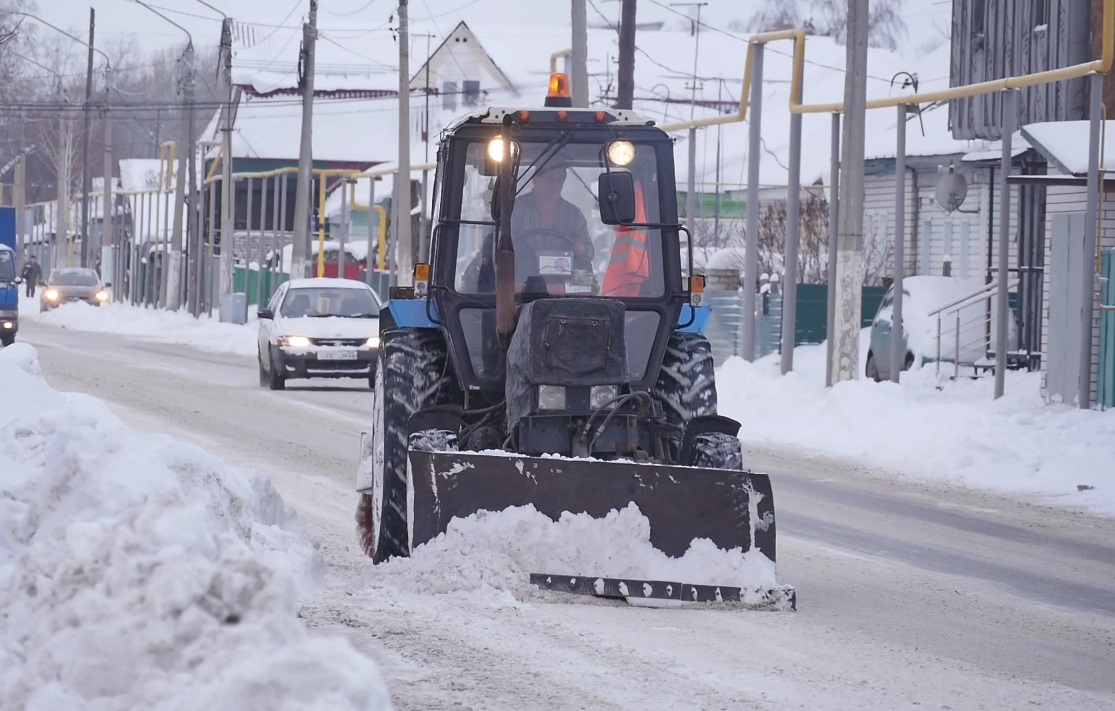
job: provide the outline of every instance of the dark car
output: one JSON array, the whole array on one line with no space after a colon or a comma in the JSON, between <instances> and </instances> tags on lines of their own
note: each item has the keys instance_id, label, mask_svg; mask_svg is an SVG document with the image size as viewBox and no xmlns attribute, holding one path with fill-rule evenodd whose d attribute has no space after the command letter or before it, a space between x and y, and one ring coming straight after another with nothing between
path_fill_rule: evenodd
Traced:
<instances>
[{"instance_id":1,"label":"dark car","mask_svg":"<svg viewBox=\"0 0 1115 711\"><path fill-rule=\"evenodd\" d=\"M103 287L99 276L95 270L87 268L57 268L52 270L46 282L40 298L42 312L66 303L82 301L97 306L107 301L109 296Z\"/></svg>"}]
</instances>

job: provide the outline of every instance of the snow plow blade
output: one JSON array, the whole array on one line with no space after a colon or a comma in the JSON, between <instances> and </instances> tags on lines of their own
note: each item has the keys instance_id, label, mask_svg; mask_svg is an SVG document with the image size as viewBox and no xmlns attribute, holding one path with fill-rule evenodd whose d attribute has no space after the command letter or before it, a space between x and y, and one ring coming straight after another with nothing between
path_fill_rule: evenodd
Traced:
<instances>
[{"instance_id":1,"label":"snow plow blade","mask_svg":"<svg viewBox=\"0 0 1115 711\"><path fill-rule=\"evenodd\" d=\"M695 539L708 539L721 550L761 551L772 563L776 560L774 507L770 481L768 475L743 471L595 460L454 452L429 452L410 449L410 544L412 550L445 532L451 519L464 518L481 511L500 511L511 507L531 505L555 522L566 512L600 518L633 502L650 522L650 544L669 557L682 557Z\"/></svg>"},{"instance_id":2,"label":"snow plow blade","mask_svg":"<svg viewBox=\"0 0 1115 711\"><path fill-rule=\"evenodd\" d=\"M675 581L643 580L596 577L581 577L566 575L538 573L530 575L530 583L543 590L627 601L666 601L680 603L736 603L751 606L783 610L796 610L796 592L792 586L786 585L746 588L705 584L694 584Z\"/></svg>"}]
</instances>

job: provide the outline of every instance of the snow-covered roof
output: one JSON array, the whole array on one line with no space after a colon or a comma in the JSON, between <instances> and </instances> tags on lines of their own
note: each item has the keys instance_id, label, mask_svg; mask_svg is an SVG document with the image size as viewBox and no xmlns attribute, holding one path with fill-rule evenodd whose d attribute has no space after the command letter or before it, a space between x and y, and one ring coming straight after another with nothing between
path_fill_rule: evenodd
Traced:
<instances>
[{"instance_id":1,"label":"snow-covered roof","mask_svg":"<svg viewBox=\"0 0 1115 711\"><path fill-rule=\"evenodd\" d=\"M1057 168L1060 173L1068 175L1082 176L1087 174L1090 149L1090 122L1086 120L1045 122L1026 125L1021 130L1022 135ZM1100 169L1106 171L1115 171L1115 120L1108 120L1101 125L1101 155Z\"/></svg>"}]
</instances>

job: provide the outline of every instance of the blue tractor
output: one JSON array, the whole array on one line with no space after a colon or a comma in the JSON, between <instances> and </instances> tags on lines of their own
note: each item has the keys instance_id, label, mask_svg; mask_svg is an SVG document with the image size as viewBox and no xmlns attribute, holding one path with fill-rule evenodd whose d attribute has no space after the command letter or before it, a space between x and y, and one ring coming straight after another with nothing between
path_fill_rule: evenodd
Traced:
<instances>
[{"instance_id":1,"label":"blue tractor","mask_svg":"<svg viewBox=\"0 0 1115 711\"><path fill-rule=\"evenodd\" d=\"M758 552L775 561L775 517L769 476L744 470L738 422L718 414L714 367L709 341L704 337L703 277L692 274L689 230L679 223L671 137L651 122L629 111L572 108L565 74L554 74L544 107L525 109L486 108L462 116L444 130L437 153L432 234L426 254L416 255L412 286L394 287L380 320L380 345L371 430L364 435L357 485L360 497L356 519L364 550L376 563L403 556L446 531L450 520L528 504L555 521L566 511L600 518L634 503L650 523L650 543L668 556L682 557L695 539L708 539L724 551ZM655 585L539 572L530 579L543 589L611 596L636 587L651 596L699 600L728 599L741 592L710 584ZM779 606L794 606L793 588L778 584L762 592L765 600Z\"/></svg>"}]
</instances>

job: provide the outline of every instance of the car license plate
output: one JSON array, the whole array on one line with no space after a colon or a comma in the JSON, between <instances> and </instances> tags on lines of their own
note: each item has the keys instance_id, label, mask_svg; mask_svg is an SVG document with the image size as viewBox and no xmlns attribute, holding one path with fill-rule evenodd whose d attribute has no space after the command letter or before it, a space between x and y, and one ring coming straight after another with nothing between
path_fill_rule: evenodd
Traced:
<instances>
[{"instance_id":1,"label":"car license plate","mask_svg":"<svg viewBox=\"0 0 1115 711\"><path fill-rule=\"evenodd\" d=\"M357 360L358 355L355 350L338 350L334 351L322 351L318 353L318 360L344 360L348 361Z\"/></svg>"}]
</instances>

